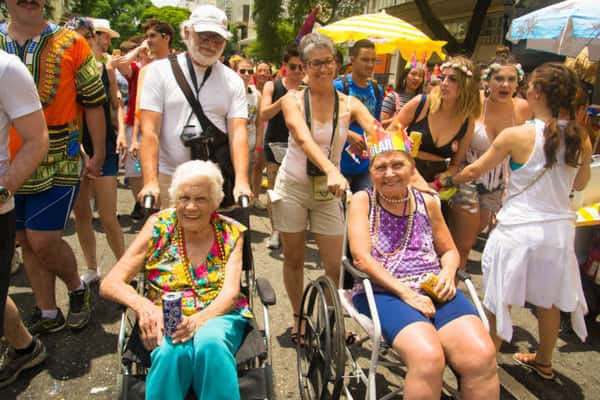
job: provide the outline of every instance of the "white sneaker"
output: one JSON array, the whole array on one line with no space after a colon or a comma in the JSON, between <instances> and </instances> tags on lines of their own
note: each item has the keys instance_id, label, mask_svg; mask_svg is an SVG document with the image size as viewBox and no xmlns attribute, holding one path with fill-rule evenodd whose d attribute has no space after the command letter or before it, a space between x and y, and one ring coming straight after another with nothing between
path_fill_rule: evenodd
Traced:
<instances>
[{"instance_id":1,"label":"white sneaker","mask_svg":"<svg viewBox=\"0 0 600 400\"><path fill-rule=\"evenodd\" d=\"M22 251L20 246L16 246L13 257L12 262L10 273L13 274L17 272L21 265L23 265Z\"/></svg>"},{"instance_id":2,"label":"white sneaker","mask_svg":"<svg viewBox=\"0 0 600 400\"><path fill-rule=\"evenodd\" d=\"M85 284L89 286L92 283L99 281L101 277L100 276L97 270L87 269L80 277L83 282L85 282Z\"/></svg>"},{"instance_id":3,"label":"white sneaker","mask_svg":"<svg viewBox=\"0 0 600 400\"><path fill-rule=\"evenodd\" d=\"M266 247L269 249L278 249L281 245L280 239L278 231L274 231L271 235L267 240Z\"/></svg>"}]
</instances>

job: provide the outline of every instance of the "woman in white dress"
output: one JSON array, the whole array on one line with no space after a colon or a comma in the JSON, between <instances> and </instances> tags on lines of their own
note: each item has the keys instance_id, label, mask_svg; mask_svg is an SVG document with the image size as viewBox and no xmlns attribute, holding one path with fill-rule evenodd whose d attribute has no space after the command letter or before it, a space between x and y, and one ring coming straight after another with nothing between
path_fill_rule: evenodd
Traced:
<instances>
[{"instance_id":1,"label":"woman in white dress","mask_svg":"<svg viewBox=\"0 0 600 400\"><path fill-rule=\"evenodd\" d=\"M574 330L583 342L587 335L583 316L587 310L574 251L575 215L570 209L569 192L584 188L590 177L591 144L588 137L576 124L573 102L577 86L577 79L574 73L562 64L546 63L534 70L527 91L527 99L535 118L532 122L503 130L483 156L456 175L443 177L442 182L447 186L473 181L509 157L511 172L504 204L497 216L498 224L489 237L482 258L485 291L484 304L490 317L490 332L498 350L502 339L510 342L512 335L510 305L522 306L527 302L536 305L540 339L537 353L517 353L512 357L519 363L532 369L544 379L553 379L552 354L558 337L560 321L560 310L571 313L571 320Z\"/></svg>"}]
</instances>

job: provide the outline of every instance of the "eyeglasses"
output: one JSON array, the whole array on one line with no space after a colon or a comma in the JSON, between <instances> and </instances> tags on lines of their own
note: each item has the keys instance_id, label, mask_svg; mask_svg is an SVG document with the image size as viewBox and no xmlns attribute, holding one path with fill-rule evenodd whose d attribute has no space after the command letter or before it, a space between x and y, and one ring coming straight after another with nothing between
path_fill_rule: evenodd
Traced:
<instances>
[{"instance_id":1,"label":"eyeglasses","mask_svg":"<svg viewBox=\"0 0 600 400\"><path fill-rule=\"evenodd\" d=\"M318 69L324 66L326 67L330 67L335 63L335 59L331 57L331 58L326 59L322 60L312 60L307 62L308 66L314 69Z\"/></svg>"},{"instance_id":2,"label":"eyeglasses","mask_svg":"<svg viewBox=\"0 0 600 400\"><path fill-rule=\"evenodd\" d=\"M195 32L202 41L211 42L216 45L220 45L224 43L225 39L220 35L214 32Z\"/></svg>"},{"instance_id":3,"label":"eyeglasses","mask_svg":"<svg viewBox=\"0 0 600 400\"><path fill-rule=\"evenodd\" d=\"M250 74L250 75L254 73L253 69L240 69L237 71L241 74Z\"/></svg>"},{"instance_id":4,"label":"eyeglasses","mask_svg":"<svg viewBox=\"0 0 600 400\"><path fill-rule=\"evenodd\" d=\"M298 64L290 63L291 64L287 64L287 69L288 69L293 72L297 70L300 71L304 70L303 69L302 65Z\"/></svg>"}]
</instances>

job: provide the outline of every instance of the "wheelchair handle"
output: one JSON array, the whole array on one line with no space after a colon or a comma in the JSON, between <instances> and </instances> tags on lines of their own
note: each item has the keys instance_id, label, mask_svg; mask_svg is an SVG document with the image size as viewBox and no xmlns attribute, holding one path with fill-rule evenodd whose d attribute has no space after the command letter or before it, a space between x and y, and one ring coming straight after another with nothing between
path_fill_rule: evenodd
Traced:
<instances>
[{"instance_id":1,"label":"wheelchair handle","mask_svg":"<svg viewBox=\"0 0 600 400\"><path fill-rule=\"evenodd\" d=\"M148 194L143 197L143 208L147 210L151 210L155 202L155 196L152 195L152 194Z\"/></svg>"},{"instance_id":2,"label":"wheelchair handle","mask_svg":"<svg viewBox=\"0 0 600 400\"><path fill-rule=\"evenodd\" d=\"M244 194L240 195L238 200L241 208L249 208L250 200L248 195Z\"/></svg>"}]
</instances>

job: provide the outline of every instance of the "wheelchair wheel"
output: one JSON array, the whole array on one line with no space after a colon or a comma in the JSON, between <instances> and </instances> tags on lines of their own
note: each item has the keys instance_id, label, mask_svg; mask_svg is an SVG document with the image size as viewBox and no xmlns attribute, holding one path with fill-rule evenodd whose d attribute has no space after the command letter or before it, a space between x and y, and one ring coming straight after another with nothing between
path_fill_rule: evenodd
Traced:
<instances>
[{"instance_id":1,"label":"wheelchair wheel","mask_svg":"<svg viewBox=\"0 0 600 400\"><path fill-rule=\"evenodd\" d=\"M299 340L297 346L297 355L299 386L302 399L338 399L341 393L345 366L345 330L342 310L335 286L329 277L322 276L308 286L304 293L299 318L299 327L304 326L305 331L303 340Z\"/></svg>"}]
</instances>

